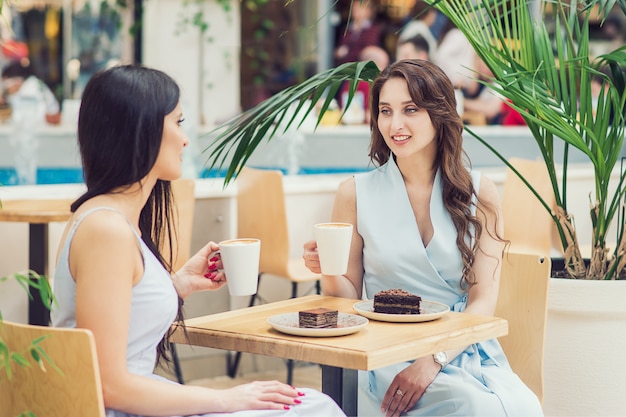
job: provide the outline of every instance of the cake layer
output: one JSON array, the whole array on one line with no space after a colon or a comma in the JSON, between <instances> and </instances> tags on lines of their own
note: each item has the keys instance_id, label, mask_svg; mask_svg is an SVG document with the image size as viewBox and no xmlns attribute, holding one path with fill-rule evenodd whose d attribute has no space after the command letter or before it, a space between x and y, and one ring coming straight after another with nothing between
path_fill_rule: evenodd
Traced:
<instances>
[{"instance_id":1,"label":"cake layer","mask_svg":"<svg viewBox=\"0 0 626 417\"><path fill-rule=\"evenodd\" d=\"M325 308L317 308L314 309L299 311L299 327L304 328L328 328L337 327L338 310L336 310Z\"/></svg>"},{"instance_id":2,"label":"cake layer","mask_svg":"<svg viewBox=\"0 0 626 417\"><path fill-rule=\"evenodd\" d=\"M374 311L379 313L396 314L420 314L421 310L420 309L421 297L410 293L401 289L391 289L378 292L374 297Z\"/></svg>"}]
</instances>

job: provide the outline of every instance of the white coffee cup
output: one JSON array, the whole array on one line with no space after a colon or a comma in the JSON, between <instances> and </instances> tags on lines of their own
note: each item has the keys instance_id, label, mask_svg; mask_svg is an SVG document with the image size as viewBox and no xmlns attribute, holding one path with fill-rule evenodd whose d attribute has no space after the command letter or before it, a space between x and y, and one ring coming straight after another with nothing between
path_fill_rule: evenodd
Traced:
<instances>
[{"instance_id":1,"label":"white coffee cup","mask_svg":"<svg viewBox=\"0 0 626 417\"><path fill-rule=\"evenodd\" d=\"M353 228L352 224L346 223L331 222L327 223L322 223L314 225L314 233L317 246L322 274L327 275L344 275L347 271Z\"/></svg>"},{"instance_id":2,"label":"white coffee cup","mask_svg":"<svg viewBox=\"0 0 626 417\"><path fill-rule=\"evenodd\" d=\"M219 242L221 257L228 285L230 295L235 296L242 296L255 294L257 292L261 241L255 238L238 238Z\"/></svg>"}]
</instances>

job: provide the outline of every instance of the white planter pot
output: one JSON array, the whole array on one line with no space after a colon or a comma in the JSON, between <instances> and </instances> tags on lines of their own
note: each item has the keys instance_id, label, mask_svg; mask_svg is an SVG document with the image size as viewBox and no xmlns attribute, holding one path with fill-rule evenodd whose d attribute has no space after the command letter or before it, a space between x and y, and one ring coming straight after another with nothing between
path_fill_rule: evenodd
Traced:
<instances>
[{"instance_id":1,"label":"white planter pot","mask_svg":"<svg viewBox=\"0 0 626 417\"><path fill-rule=\"evenodd\" d=\"M575 280L551 278L549 287L544 372L544 411L546 416L626 416L626 281Z\"/></svg>"}]
</instances>

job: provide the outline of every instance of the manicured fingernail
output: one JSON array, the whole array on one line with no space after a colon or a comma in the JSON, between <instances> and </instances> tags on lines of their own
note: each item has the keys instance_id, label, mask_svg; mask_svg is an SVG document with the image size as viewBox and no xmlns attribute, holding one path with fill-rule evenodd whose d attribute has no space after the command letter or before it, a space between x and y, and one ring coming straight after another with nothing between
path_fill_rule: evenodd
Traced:
<instances>
[{"instance_id":1,"label":"manicured fingernail","mask_svg":"<svg viewBox=\"0 0 626 417\"><path fill-rule=\"evenodd\" d=\"M211 271L215 270L216 268L217 270L216 263L214 262L212 262L208 264L208 269Z\"/></svg>"},{"instance_id":2,"label":"manicured fingernail","mask_svg":"<svg viewBox=\"0 0 626 417\"><path fill-rule=\"evenodd\" d=\"M294 401L296 404L300 404L301 402L301 400L296 398L295 397Z\"/></svg>"},{"instance_id":3,"label":"manicured fingernail","mask_svg":"<svg viewBox=\"0 0 626 417\"><path fill-rule=\"evenodd\" d=\"M211 262L216 262L219 258L216 256L213 257L208 260Z\"/></svg>"},{"instance_id":4,"label":"manicured fingernail","mask_svg":"<svg viewBox=\"0 0 626 417\"><path fill-rule=\"evenodd\" d=\"M210 272L212 273L208 273L204 275L204 277L210 279L210 280L214 280L217 274L216 272Z\"/></svg>"},{"instance_id":5,"label":"manicured fingernail","mask_svg":"<svg viewBox=\"0 0 626 417\"><path fill-rule=\"evenodd\" d=\"M284 409L287 410L291 409L290 408L289 406L285 405L284 404Z\"/></svg>"},{"instance_id":6,"label":"manicured fingernail","mask_svg":"<svg viewBox=\"0 0 626 417\"><path fill-rule=\"evenodd\" d=\"M298 395L301 396L305 396L306 394L302 392L298 392Z\"/></svg>"}]
</instances>

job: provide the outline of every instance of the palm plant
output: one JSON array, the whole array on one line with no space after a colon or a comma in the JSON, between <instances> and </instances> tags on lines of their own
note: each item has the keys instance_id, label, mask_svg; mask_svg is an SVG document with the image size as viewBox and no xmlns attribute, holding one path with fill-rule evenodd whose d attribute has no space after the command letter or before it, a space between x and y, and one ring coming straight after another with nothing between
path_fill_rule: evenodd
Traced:
<instances>
[{"instance_id":1,"label":"palm plant","mask_svg":"<svg viewBox=\"0 0 626 417\"><path fill-rule=\"evenodd\" d=\"M548 211L556 226L562 246L567 274L572 278L613 279L620 277L626 267L626 235L624 231L623 207L626 173L621 171L617 184L611 184L611 177L618 167L624 136L626 93L626 46L597 57L590 56L589 39L590 18L595 14L602 21L615 6L626 12L626 0L425 0L445 14L464 34L494 75L484 84L509 101L511 106L524 117L547 168L556 203L554 211L522 176L494 147L467 128L468 132L489 149L518 175ZM211 167L229 164L225 182L229 182L239 172L260 141L271 139L279 129L286 129L311 112L318 101L323 100L318 123L341 83L347 80L351 82L350 98L359 80L371 81L378 73L377 68L371 63L351 63L331 69L272 97L251 110L235 118L218 130L216 139L208 148ZM596 194L591 199L592 251L588 266L582 256L573 218L567 210L567 186L568 156L572 147L581 151L593 167ZM595 107L591 87L593 77L598 77L606 88L602 89ZM611 224L618 226L616 244L611 254L606 240ZM559 177L555 159L555 145L563 141L562 169ZM549 30L545 21L534 17L534 6L553 19L554 31ZM608 67L610 75L602 71Z\"/></svg>"},{"instance_id":2,"label":"palm plant","mask_svg":"<svg viewBox=\"0 0 626 417\"><path fill-rule=\"evenodd\" d=\"M446 1L426 0L444 12L466 36L480 57L494 74L487 85L512 103L512 107L521 113L530 129L547 168L557 207L554 212L520 174L486 142L473 135L501 158L526 184L549 212L557 228L564 254L566 270L572 278L616 279L626 265L626 238L623 221L617 223L617 243L610 257L607 242L609 227L619 217L623 202L625 173L621 173L615 189L611 189L611 179L620 157L624 136L626 93L626 46L597 57L591 57L589 47L590 20L595 13L602 21L617 4L626 13L626 4L623 0L565 1L482 0L473 5L468 1L452 0ZM595 183L595 198L591 199L592 251L588 268L582 258L573 220L567 210L567 172L570 147L576 148L585 154L593 168ZM559 182L555 162L555 144L558 140L564 142L562 176ZM555 23L552 37L544 19L534 19L530 5L540 6L540 15L550 15ZM591 86L593 77L599 77L606 88L601 89L595 109ZM601 68L609 68L610 75L604 73Z\"/></svg>"}]
</instances>

